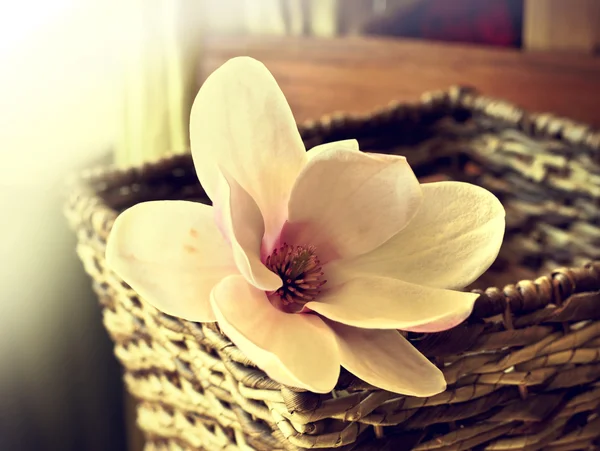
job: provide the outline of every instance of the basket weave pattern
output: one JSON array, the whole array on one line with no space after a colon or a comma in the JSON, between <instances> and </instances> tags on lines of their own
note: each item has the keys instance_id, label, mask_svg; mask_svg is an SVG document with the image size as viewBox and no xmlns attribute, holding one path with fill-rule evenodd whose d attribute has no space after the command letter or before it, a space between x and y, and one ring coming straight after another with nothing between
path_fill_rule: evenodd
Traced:
<instances>
[{"instance_id":1,"label":"basket weave pattern","mask_svg":"<svg viewBox=\"0 0 600 451\"><path fill-rule=\"evenodd\" d=\"M448 91L425 94L418 104L395 104L368 116L328 117L300 127L307 149L320 143L357 137L363 150L405 155L421 180L463 180L486 187L500 198L507 210L507 234L497 262L472 288L481 295L469 320L453 329L438 334L408 334L414 345L443 369L448 385L447 392L428 398L407 397L379 390L343 371L335 391L324 396L279 385L254 366L213 324L194 323L167 316L151 307L104 265L105 242L117 213L138 202L161 199L182 199L209 203L197 180L190 155L173 156L143 167L126 170L103 169L82 174L72 188L66 214L79 239L77 250L99 298L105 325L115 344L115 353L124 368L127 387L138 400L138 422L146 437L146 450L296 450L318 448L353 450L553 450L599 449L600 432L600 133L582 124L546 115L531 115L507 103L485 98L468 89L454 88Z\"/></svg>"}]
</instances>

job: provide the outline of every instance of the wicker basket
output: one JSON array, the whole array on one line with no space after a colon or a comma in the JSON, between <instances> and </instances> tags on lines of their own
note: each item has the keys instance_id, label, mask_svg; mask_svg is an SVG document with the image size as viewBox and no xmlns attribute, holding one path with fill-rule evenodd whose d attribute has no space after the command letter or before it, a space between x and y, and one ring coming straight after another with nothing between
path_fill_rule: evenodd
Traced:
<instances>
[{"instance_id":1,"label":"wicker basket","mask_svg":"<svg viewBox=\"0 0 600 451\"><path fill-rule=\"evenodd\" d=\"M156 311L105 266L104 253L106 239L117 213L134 204L156 199L180 199L208 202L196 178L190 155L181 155L125 171L112 169L86 172L73 185L67 215L78 236L78 253L91 277L102 306L105 325L115 343L115 353L125 369L126 386L138 401L138 422L146 437L146 450L295 450L318 448L352 450L569 450L600 449L600 192L600 133L581 124L547 115L531 115L510 104L482 97L469 89L455 88L448 91L425 94L419 104L395 104L368 116L334 116L300 127L307 148L324 142L357 137L363 150L404 154L422 180L456 179L478 184L496 193L507 209L507 235L497 263L471 288L481 294L468 321L443 333L407 335L419 350L442 367L449 386L446 392L429 398L406 397L377 389L343 371L335 391L325 396L278 385L259 370L212 324L190 323Z\"/></svg>"}]
</instances>

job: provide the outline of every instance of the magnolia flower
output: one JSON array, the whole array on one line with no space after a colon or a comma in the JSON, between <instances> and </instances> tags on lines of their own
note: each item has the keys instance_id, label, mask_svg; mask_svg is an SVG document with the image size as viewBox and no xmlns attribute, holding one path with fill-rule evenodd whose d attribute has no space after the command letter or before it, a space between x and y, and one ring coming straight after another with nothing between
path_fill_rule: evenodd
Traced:
<instances>
[{"instance_id":1,"label":"magnolia flower","mask_svg":"<svg viewBox=\"0 0 600 451\"><path fill-rule=\"evenodd\" d=\"M198 177L214 206L184 201L157 201L138 204L123 212L115 222L106 247L107 264L148 302L165 313L191 321L218 322L221 329L241 351L276 382L321 393L332 391L339 377L340 365L370 384L396 393L428 397L446 389L443 373L412 346L398 331L435 332L451 328L470 316L477 294L458 291L481 275L496 258L504 233L504 209L490 192L473 185L455 182L420 184L403 156L362 153L354 139L318 146L306 152L288 103L271 74L262 64L249 58L235 58L224 64L207 79L197 95L191 113L191 149Z\"/></svg>"}]
</instances>

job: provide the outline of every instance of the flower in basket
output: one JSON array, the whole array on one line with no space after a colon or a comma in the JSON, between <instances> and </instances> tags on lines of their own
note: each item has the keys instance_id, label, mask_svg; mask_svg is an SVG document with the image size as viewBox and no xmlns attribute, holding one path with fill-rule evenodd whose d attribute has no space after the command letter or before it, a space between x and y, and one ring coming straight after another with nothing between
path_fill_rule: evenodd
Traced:
<instances>
[{"instance_id":1,"label":"flower in basket","mask_svg":"<svg viewBox=\"0 0 600 451\"><path fill-rule=\"evenodd\" d=\"M306 151L287 101L271 74L260 62L249 58L235 58L224 64L207 79L197 95L191 113L191 148L197 175L214 206L184 201L158 201L141 203L123 212L115 222L107 244L106 258L111 268L140 294L143 299L165 313L191 321L214 322L247 357L277 382L323 394L334 389L342 366L371 385L394 392L416 396L430 396L445 390L446 384L441 371L411 345L399 331L440 332L463 322L471 313L477 294L459 291L480 276L497 256L504 234L504 210L497 198L483 188L460 182L419 183L405 157L361 152L355 139L321 145Z\"/></svg>"}]
</instances>

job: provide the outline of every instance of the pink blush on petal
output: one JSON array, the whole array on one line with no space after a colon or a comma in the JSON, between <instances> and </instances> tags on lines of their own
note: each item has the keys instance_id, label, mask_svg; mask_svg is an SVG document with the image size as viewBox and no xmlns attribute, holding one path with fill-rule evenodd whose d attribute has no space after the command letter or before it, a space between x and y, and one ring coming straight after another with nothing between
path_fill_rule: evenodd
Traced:
<instances>
[{"instance_id":1,"label":"pink blush on petal","mask_svg":"<svg viewBox=\"0 0 600 451\"><path fill-rule=\"evenodd\" d=\"M213 211L214 221L217 228L220 232L226 242L231 246L231 241L228 235L223 215L224 215L224 210L216 205L213 205Z\"/></svg>"},{"instance_id":2,"label":"pink blush on petal","mask_svg":"<svg viewBox=\"0 0 600 451\"><path fill-rule=\"evenodd\" d=\"M418 326L407 328L403 328L402 330L410 332L425 333L432 333L441 332L452 328L460 324L467 319L470 315L470 310L467 315L466 313L460 314L455 314L451 316L448 316L432 322Z\"/></svg>"},{"instance_id":3,"label":"pink blush on petal","mask_svg":"<svg viewBox=\"0 0 600 451\"><path fill-rule=\"evenodd\" d=\"M280 244L284 242L293 245L315 245L321 264L324 265L332 261L339 259L340 257L334 246L327 243L322 242L317 245L309 241L311 241L309 236L305 236L310 229L307 224L299 223L291 223L286 221L282 228L279 240Z\"/></svg>"}]
</instances>

